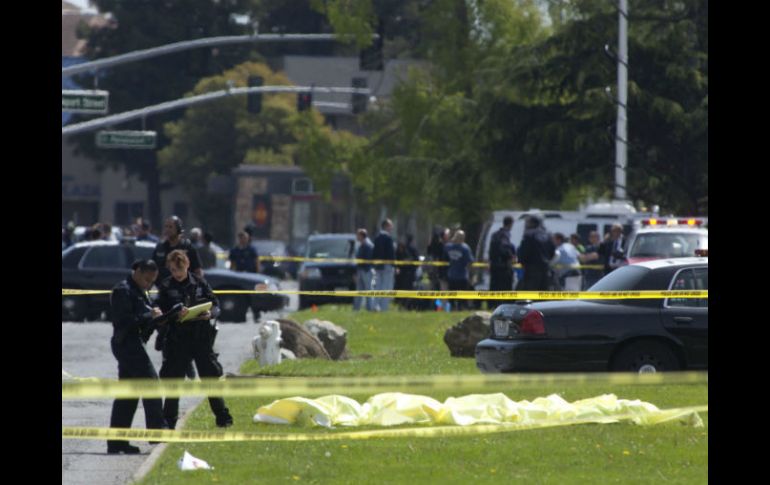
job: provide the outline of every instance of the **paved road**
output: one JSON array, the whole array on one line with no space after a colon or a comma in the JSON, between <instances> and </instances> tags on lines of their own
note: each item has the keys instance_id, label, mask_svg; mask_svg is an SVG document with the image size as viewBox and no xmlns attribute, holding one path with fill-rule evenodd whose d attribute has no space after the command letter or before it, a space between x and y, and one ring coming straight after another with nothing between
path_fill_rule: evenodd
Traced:
<instances>
[{"instance_id":1,"label":"paved road","mask_svg":"<svg viewBox=\"0 0 770 485\"><path fill-rule=\"evenodd\" d=\"M128 483L136 471L147 458L153 447L146 442L132 442L143 451L138 455L106 455L106 441L62 439L62 485L122 485ZM92 322L84 323L62 322L62 369L74 376L85 377L117 378L117 363L112 355L109 344L112 333L112 325L108 322ZM237 373L242 363L252 355L251 340L255 334L255 324L250 312L248 321L244 324L221 323L215 347L219 354L225 373ZM109 425L112 400L97 399L93 400L62 400L62 426L75 426L104 427ZM201 401L201 398L181 398L180 403L180 416ZM158 371L161 364L161 354L152 348L154 338L150 340L149 354ZM144 412L140 403L133 423L134 427L144 427ZM290 311L297 308L297 295L291 295ZM261 318L268 319L278 317L279 313L268 313ZM296 288L296 283L282 284L285 289Z\"/></svg>"}]
</instances>

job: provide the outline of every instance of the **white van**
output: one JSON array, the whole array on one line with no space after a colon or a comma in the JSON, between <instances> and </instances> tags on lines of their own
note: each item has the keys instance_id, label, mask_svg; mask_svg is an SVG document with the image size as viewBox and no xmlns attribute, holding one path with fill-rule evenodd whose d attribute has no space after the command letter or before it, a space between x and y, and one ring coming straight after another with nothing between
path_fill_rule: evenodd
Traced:
<instances>
[{"instance_id":1,"label":"white van","mask_svg":"<svg viewBox=\"0 0 770 485\"><path fill-rule=\"evenodd\" d=\"M484 224L475 255L477 262L488 262L489 246L493 233L502 227L504 217L510 214L514 219L514 223L511 233L511 241L518 251L525 228L525 221L528 216L535 215L539 216L543 222L546 230L551 233L560 232L568 238L572 233L577 233L584 245L588 243L588 237L591 231L598 231L601 237L608 232L613 224L618 223L622 225L626 236L630 236L634 230L638 226L637 221L646 217L651 217L651 213L640 213L630 204L618 202L592 204L580 211L569 211L530 209L526 211L515 210L493 211L491 220ZM475 268L476 282L474 288L480 291L489 289L489 270L484 268ZM521 270L517 270L514 279L514 289L517 279L521 277Z\"/></svg>"}]
</instances>

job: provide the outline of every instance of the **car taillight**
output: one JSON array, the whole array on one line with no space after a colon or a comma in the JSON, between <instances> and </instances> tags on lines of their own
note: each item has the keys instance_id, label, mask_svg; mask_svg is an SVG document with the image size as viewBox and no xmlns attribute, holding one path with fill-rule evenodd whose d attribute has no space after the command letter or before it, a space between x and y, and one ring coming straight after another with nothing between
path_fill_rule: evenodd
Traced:
<instances>
[{"instance_id":1,"label":"car taillight","mask_svg":"<svg viewBox=\"0 0 770 485\"><path fill-rule=\"evenodd\" d=\"M543 313L534 310L529 312L521 322L519 327L520 327L520 334L543 334L545 333Z\"/></svg>"}]
</instances>

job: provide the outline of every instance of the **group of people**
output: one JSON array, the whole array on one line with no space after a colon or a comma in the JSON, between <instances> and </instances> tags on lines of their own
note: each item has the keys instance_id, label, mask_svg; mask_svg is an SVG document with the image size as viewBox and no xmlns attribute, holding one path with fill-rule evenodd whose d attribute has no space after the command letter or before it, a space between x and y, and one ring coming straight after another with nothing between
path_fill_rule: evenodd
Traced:
<instances>
[{"instance_id":1,"label":"group of people","mask_svg":"<svg viewBox=\"0 0 770 485\"><path fill-rule=\"evenodd\" d=\"M583 247L579 234L571 234L569 239L562 233L550 234L544 227L541 218L532 215L526 219L524 235L517 252L515 245L510 240L510 232L513 226L513 217L506 216L503 225L492 237L489 250L490 270L490 291L511 291L513 284L513 263L520 262L523 268L523 275L516 287L516 291L539 291L556 290L579 291L590 287L606 274L626 263L625 252L626 242L622 226L615 223L602 242L597 231L592 231L589 235L589 244ZM585 265L601 266L602 269L593 268L581 269Z\"/></svg>"},{"instance_id":2,"label":"group of people","mask_svg":"<svg viewBox=\"0 0 770 485\"><path fill-rule=\"evenodd\" d=\"M418 265L409 263L420 261L420 253L414 245L413 235L408 235L396 245L391 234L393 225L391 219L385 219L381 224L379 233L373 241L369 238L367 230L362 228L357 230L358 249L354 258L361 260L377 260L404 261L408 264L392 264L376 261L372 263L358 262L356 272L356 289L364 291L373 290L414 290L416 281ZM474 260L470 248L465 242L465 232L459 228L453 235L447 227L439 233L435 233L427 249L428 261L439 261L446 264L439 266L431 266L429 274L434 290L470 290L470 268ZM354 297L352 310L357 311L364 307L370 311L388 311L390 298ZM416 307L419 303L412 299L402 299L398 303L406 308ZM454 305L458 308L463 306L462 300L456 300Z\"/></svg>"},{"instance_id":3,"label":"group of people","mask_svg":"<svg viewBox=\"0 0 770 485\"><path fill-rule=\"evenodd\" d=\"M219 313L219 302L203 276L201 260L191 239L185 238L181 219L172 215L164 223L164 240L157 244L151 259L137 261L133 264L131 274L113 288L110 299L113 328L111 347L118 364L118 379L143 378L183 378L189 374L193 361L201 377L222 377L223 369L213 348L217 328L214 322ZM179 398L153 399L142 399L148 429L174 429L178 419ZM138 399L115 399L111 413L110 426L116 428L130 428L138 403ZM232 426L233 419L221 397L209 397L209 403L218 427ZM155 349L162 351L163 361L159 374L155 369L144 346L148 341L157 330ZM109 454L137 454L140 450L126 441L109 440L107 448ZM211 309L183 322L190 308L204 303L211 303ZM154 284L158 289L158 299L152 302L147 292Z\"/></svg>"}]
</instances>

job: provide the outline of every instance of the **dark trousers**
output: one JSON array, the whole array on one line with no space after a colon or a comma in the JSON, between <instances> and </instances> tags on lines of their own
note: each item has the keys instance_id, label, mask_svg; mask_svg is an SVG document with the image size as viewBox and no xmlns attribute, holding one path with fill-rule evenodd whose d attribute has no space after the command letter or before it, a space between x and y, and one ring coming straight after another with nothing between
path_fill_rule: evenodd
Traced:
<instances>
[{"instance_id":1,"label":"dark trousers","mask_svg":"<svg viewBox=\"0 0 770 485\"><path fill-rule=\"evenodd\" d=\"M511 266L503 267L498 267L492 266L490 269L490 284L489 291L513 291L513 269ZM488 300L487 305L490 310L495 309L498 305L509 302L504 300Z\"/></svg>"},{"instance_id":2,"label":"dark trousers","mask_svg":"<svg viewBox=\"0 0 770 485\"><path fill-rule=\"evenodd\" d=\"M547 291L554 286L552 270L546 266L538 266L526 265L524 268L524 274L522 279L517 286L517 291Z\"/></svg>"},{"instance_id":3,"label":"dark trousers","mask_svg":"<svg viewBox=\"0 0 770 485\"><path fill-rule=\"evenodd\" d=\"M468 279L459 280L455 280L449 279L448 282L449 291L464 291L470 289L470 285ZM452 299L452 308L457 311L458 310L463 310L470 307L470 303L466 300L460 299Z\"/></svg>"},{"instance_id":4,"label":"dark trousers","mask_svg":"<svg viewBox=\"0 0 770 485\"><path fill-rule=\"evenodd\" d=\"M164 358L160 373L160 378L183 378L193 360L201 377L219 377L223 375L223 369L217 358L219 354L213 353L213 344L214 332L207 320L182 323L183 328L178 328L168 336L165 346ZM179 398L166 398L163 404L163 414L170 425L175 425L178 418ZM229 412L222 397L209 397L210 408L216 417Z\"/></svg>"},{"instance_id":5,"label":"dark trousers","mask_svg":"<svg viewBox=\"0 0 770 485\"><path fill-rule=\"evenodd\" d=\"M138 337L132 340L127 340L117 345L114 339L111 343L112 351L118 362L118 379L146 378L157 379L158 375L151 361ZM110 422L110 427L117 428L130 428L138 405L138 399L116 399L113 404ZM151 429L162 429L168 427L163 416L161 399L157 398L150 399L142 398L142 402L145 414L146 428ZM109 444L120 444L125 442L110 440Z\"/></svg>"}]
</instances>

